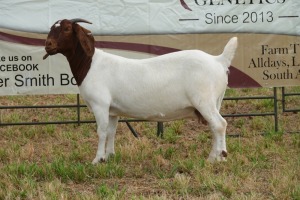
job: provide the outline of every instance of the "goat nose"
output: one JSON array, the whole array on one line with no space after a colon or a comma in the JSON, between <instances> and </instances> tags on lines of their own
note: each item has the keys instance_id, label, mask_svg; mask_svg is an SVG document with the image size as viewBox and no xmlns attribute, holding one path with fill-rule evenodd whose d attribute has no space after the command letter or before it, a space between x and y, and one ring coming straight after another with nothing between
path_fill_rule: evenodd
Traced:
<instances>
[{"instance_id":1,"label":"goat nose","mask_svg":"<svg viewBox=\"0 0 300 200\"><path fill-rule=\"evenodd\" d=\"M49 39L47 39L45 43L45 46L52 46L52 41Z\"/></svg>"}]
</instances>

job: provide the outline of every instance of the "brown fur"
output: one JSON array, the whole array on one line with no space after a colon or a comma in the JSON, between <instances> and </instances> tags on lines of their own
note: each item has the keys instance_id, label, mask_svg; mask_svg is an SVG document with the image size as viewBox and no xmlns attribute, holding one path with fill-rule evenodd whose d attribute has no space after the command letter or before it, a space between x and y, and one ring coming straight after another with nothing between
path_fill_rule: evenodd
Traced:
<instances>
[{"instance_id":1,"label":"brown fur","mask_svg":"<svg viewBox=\"0 0 300 200\"><path fill-rule=\"evenodd\" d=\"M60 22L60 26L56 27L57 22L52 26L47 38L45 46L45 49L49 55L53 55L58 53L62 53L67 59L74 77L79 87L86 76L90 68L92 60L93 55L95 50L94 45L94 38L90 31L73 22L70 20L63 20ZM56 44L60 44L59 46Z\"/></svg>"}]
</instances>

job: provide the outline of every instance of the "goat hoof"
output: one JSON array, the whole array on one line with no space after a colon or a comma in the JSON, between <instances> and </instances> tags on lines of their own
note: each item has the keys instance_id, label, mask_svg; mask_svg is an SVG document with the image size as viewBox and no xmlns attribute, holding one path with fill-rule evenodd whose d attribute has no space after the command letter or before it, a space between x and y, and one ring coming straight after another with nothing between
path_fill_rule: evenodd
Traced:
<instances>
[{"instance_id":1,"label":"goat hoof","mask_svg":"<svg viewBox=\"0 0 300 200\"><path fill-rule=\"evenodd\" d=\"M92 162L93 165L96 165L98 162L98 160L94 159Z\"/></svg>"},{"instance_id":2,"label":"goat hoof","mask_svg":"<svg viewBox=\"0 0 300 200\"><path fill-rule=\"evenodd\" d=\"M106 160L113 159L115 157L115 153L110 153L106 156Z\"/></svg>"},{"instance_id":3,"label":"goat hoof","mask_svg":"<svg viewBox=\"0 0 300 200\"><path fill-rule=\"evenodd\" d=\"M221 153L221 156L225 158L226 158L228 154L227 153L227 152L223 150Z\"/></svg>"},{"instance_id":4,"label":"goat hoof","mask_svg":"<svg viewBox=\"0 0 300 200\"><path fill-rule=\"evenodd\" d=\"M100 158L95 158L92 162L93 165L96 165L98 163L102 163L106 161L106 160L107 159L103 158L98 159Z\"/></svg>"},{"instance_id":5,"label":"goat hoof","mask_svg":"<svg viewBox=\"0 0 300 200\"><path fill-rule=\"evenodd\" d=\"M221 161L225 162L226 160L226 158L228 155L227 151L223 150L218 154L210 154L207 160L211 163L216 162L214 161L219 161L223 162Z\"/></svg>"}]
</instances>

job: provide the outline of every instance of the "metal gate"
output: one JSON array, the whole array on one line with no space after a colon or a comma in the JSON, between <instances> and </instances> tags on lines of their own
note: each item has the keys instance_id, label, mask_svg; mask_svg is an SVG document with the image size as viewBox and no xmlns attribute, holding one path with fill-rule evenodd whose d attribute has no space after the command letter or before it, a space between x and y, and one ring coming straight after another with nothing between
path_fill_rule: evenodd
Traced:
<instances>
[{"instance_id":1,"label":"metal gate","mask_svg":"<svg viewBox=\"0 0 300 200\"><path fill-rule=\"evenodd\" d=\"M277 92L278 88L273 88L273 94L266 96L255 96L233 97L225 97L223 101L233 101L256 100L263 100L268 99L273 101L273 112L260 112L237 114L223 114L223 117L238 117L273 116L274 120L274 131L278 131L278 102L282 102L282 108L283 112L291 112L295 113L300 111L300 108L287 108L286 105L287 99L291 97L300 96L300 93L287 92L285 88L282 88L282 101L278 100ZM23 105L15 106L0 106L0 111L10 109L14 110L19 109L48 109L59 108L76 109L77 116L75 120L53 121L35 121L27 122L29 121L19 122L5 122L0 119L0 126L30 125L35 125L58 124L77 124L79 125L83 123L95 123L95 120L85 120L81 118L81 112L82 108L86 108L86 105L81 105L79 94L77 94L76 102L74 104L64 105L43 105L21 106ZM146 120L132 119L121 119L118 121L126 124L135 137L138 137L138 133L135 130L130 123L133 122L143 122ZM162 122L157 122L157 135L162 137L164 127Z\"/></svg>"}]
</instances>

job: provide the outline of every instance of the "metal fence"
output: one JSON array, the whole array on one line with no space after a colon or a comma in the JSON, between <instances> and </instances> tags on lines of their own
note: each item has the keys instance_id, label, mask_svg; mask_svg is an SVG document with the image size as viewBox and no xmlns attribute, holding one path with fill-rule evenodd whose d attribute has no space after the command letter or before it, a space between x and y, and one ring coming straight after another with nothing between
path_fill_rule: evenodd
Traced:
<instances>
[{"instance_id":1,"label":"metal fence","mask_svg":"<svg viewBox=\"0 0 300 200\"><path fill-rule=\"evenodd\" d=\"M282 90L282 108L283 112L291 112L296 113L300 111L300 108L287 108L287 100L291 97L299 97L300 95L300 93L298 92L289 92L285 90L287 89L283 87Z\"/></svg>"},{"instance_id":2,"label":"metal fence","mask_svg":"<svg viewBox=\"0 0 300 200\"><path fill-rule=\"evenodd\" d=\"M11 109L15 110L20 109L52 109L56 108L60 109L65 108L76 109L77 116L76 120L58 121L41 121L21 122L2 122L0 119L0 127L3 126L7 126L28 125L39 125L60 124L77 124L79 125L83 123L96 123L96 121L94 120L82 120L81 117L81 109L87 107L86 105L82 105L80 102L80 97L78 93L77 95L76 102L75 104L63 105L46 105L20 106L0 106L0 110L6 110ZM135 137L138 137L138 134L131 125L130 123L133 122L144 122L147 120L131 119L120 119L119 122L123 123L127 123L126 124ZM161 135L163 132L163 123L161 122L157 122L157 135Z\"/></svg>"},{"instance_id":3,"label":"metal fence","mask_svg":"<svg viewBox=\"0 0 300 200\"><path fill-rule=\"evenodd\" d=\"M273 116L274 118L274 129L277 133L278 129L278 102L277 87L273 88L273 95L265 96L254 96L236 97L226 97L225 96L224 101L229 100L234 100L238 101L245 100L264 100L268 99L273 101L273 111L271 112L258 112L252 113L234 114L225 114L221 116L226 117L246 117L265 116Z\"/></svg>"},{"instance_id":4,"label":"metal fence","mask_svg":"<svg viewBox=\"0 0 300 200\"><path fill-rule=\"evenodd\" d=\"M282 88L282 99L278 100L277 92L278 88L273 88L273 94L266 96L256 96L234 97L225 97L223 101L233 101L256 100L263 100L268 99L273 101L273 108L272 112L257 112L253 113L233 114L223 114L223 117L242 117L269 116L273 116L274 120L274 130L278 132L278 102L282 102L282 106L283 112L299 112L300 109L287 109L285 103L286 105L286 99L292 96L300 96L300 93L287 93L285 89L286 88ZM0 110L15 109L44 109L65 108L76 109L76 113L77 115L76 120L52 121L43 121L21 122L2 122L0 119L0 127L3 126L29 125L35 125L58 124L77 124L79 125L83 123L95 123L95 120L85 120L81 118L81 112L82 108L86 108L86 105L81 105L79 94L77 94L76 102L74 104L64 105L48 105L18 106L0 106ZM143 122L146 120L130 119L120 119L119 122L125 123L131 131L135 137L138 137L138 134L131 125L130 122ZM162 122L157 122L157 135L162 137L164 126Z\"/></svg>"}]
</instances>

